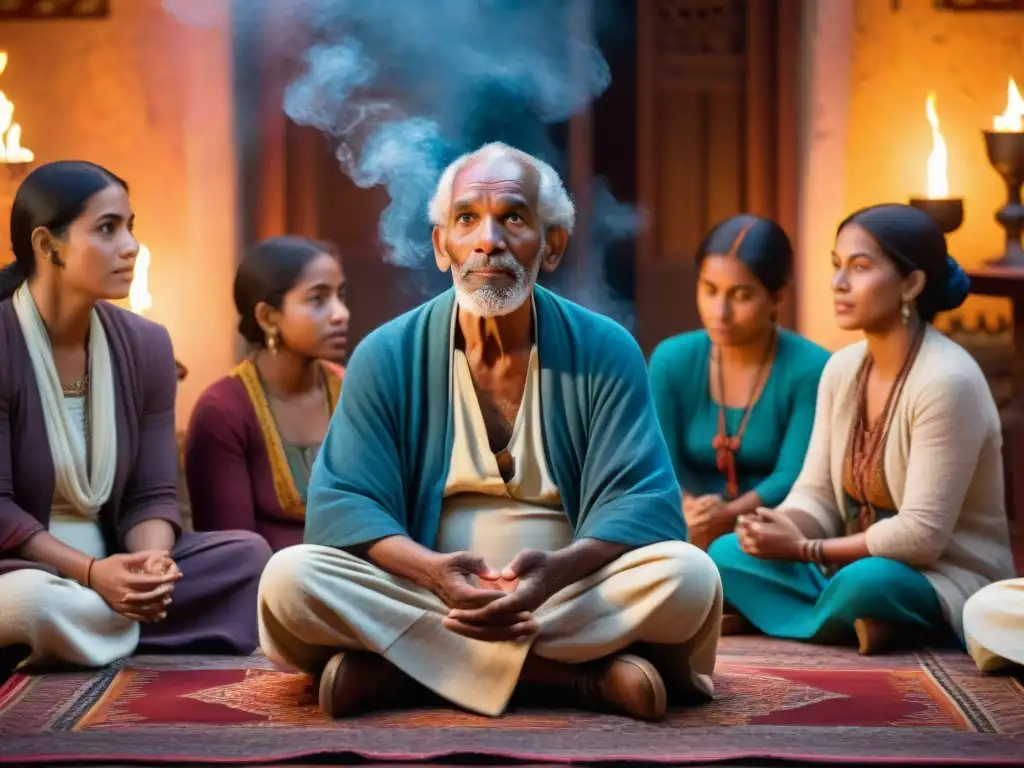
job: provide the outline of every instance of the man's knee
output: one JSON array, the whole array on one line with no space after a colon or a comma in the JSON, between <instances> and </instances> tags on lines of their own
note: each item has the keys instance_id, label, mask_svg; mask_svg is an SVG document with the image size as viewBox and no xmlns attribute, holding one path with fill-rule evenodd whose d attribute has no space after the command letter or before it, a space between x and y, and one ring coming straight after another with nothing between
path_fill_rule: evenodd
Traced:
<instances>
[{"instance_id":1,"label":"man's knee","mask_svg":"<svg viewBox=\"0 0 1024 768\"><path fill-rule=\"evenodd\" d=\"M994 616L1013 611L1013 604L1010 593L1010 589L1005 582L996 582L983 587L968 598L965 603L962 614L962 620L965 631L969 634L971 629L987 624Z\"/></svg>"},{"instance_id":2,"label":"man's knee","mask_svg":"<svg viewBox=\"0 0 1024 768\"><path fill-rule=\"evenodd\" d=\"M305 599L309 593L309 589L314 579L315 564L313 547L301 544L280 550L272 555L264 567L259 586L259 602L261 610L265 607L275 613L278 606L286 606Z\"/></svg>"},{"instance_id":3,"label":"man's knee","mask_svg":"<svg viewBox=\"0 0 1024 768\"><path fill-rule=\"evenodd\" d=\"M290 614L297 608L308 602L313 593L316 566L313 548L305 544L299 544L293 547L288 547L273 554L264 567L259 583L259 596L257 600L260 616L267 612L280 620Z\"/></svg>"},{"instance_id":4,"label":"man's knee","mask_svg":"<svg viewBox=\"0 0 1024 768\"><path fill-rule=\"evenodd\" d=\"M710 612L716 601L720 601L722 589L720 574L715 564L706 552L686 542L668 541L653 546L660 577L672 585L673 590L672 601L689 611Z\"/></svg>"}]
</instances>

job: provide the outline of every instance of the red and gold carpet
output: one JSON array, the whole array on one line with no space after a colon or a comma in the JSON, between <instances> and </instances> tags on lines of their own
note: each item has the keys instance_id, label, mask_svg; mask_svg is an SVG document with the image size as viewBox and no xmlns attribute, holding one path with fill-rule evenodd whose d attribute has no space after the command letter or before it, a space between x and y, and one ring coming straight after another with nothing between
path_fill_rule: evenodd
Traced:
<instances>
[{"instance_id":1,"label":"red and gold carpet","mask_svg":"<svg viewBox=\"0 0 1024 768\"><path fill-rule=\"evenodd\" d=\"M631 762L693 764L745 758L842 763L901 764L915 762L1003 765L1024 763L1024 685L1010 677L981 677L964 654L924 653L863 658L848 650L815 647L754 637L724 638L717 678L718 696L710 706L674 711L665 723L645 724L623 718L574 712L514 711L497 721L449 710L430 709L380 714L330 723L318 713L306 678L273 670L263 658L136 657L103 672L15 676L0 688L0 763L18 765L106 761L149 763L219 762L240 764L312 757L407 761L461 758L541 762Z\"/></svg>"}]
</instances>

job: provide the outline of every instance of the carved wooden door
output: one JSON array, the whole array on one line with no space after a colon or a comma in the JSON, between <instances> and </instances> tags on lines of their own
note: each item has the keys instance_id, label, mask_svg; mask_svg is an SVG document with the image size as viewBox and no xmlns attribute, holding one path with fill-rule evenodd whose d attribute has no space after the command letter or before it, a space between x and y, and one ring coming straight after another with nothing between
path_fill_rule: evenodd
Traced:
<instances>
[{"instance_id":1,"label":"carved wooden door","mask_svg":"<svg viewBox=\"0 0 1024 768\"><path fill-rule=\"evenodd\" d=\"M796 197L796 117L800 0L639 0L638 39L638 196L650 223L639 242L636 255L638 336L646 351L668 335L697 327L693 253L712 223L741 211L775 217L795 241ZM791 301L782 321L792 319Z\"/></svg>"}]
</instances>

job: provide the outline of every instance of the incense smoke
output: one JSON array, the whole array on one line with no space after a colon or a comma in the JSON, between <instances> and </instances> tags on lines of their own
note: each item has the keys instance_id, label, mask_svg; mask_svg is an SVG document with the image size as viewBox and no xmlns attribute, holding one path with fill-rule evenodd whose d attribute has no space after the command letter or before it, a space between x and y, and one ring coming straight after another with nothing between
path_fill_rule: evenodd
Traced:
<instances>
[{"instance_id":1,"label":"incense smoke","mask_svg":"<svg viewBox=\"0 0 1024 768\"><path fill-rule=\"evenodd\" d=\"M384 186L391 198L378 223L388 262L412 269L434 269L426 207L443 168L457 156L490 141L502 141L549 162L566 178L566 164L548 129L567 120L599 96L610 85L610 70L593 37L577 30L570 15L573 4L562 0L289 0L288 11L299 15L304 26L315 31L314 42L304 56L304 72L285 90L284 111L295 123L317 127L336 141L336 156L344 172L360 187ZM616 201L607 186L597 179L591 192L592 225L590 234L592 275L573 274L562 292L628 324L629 311L615 304L601 274L604 249L612 242L633 236L639 223L634 209ZM247 0L233 5L235 16L263 12L263 2ZM196 23L195 13L184 14L182 0L165 0L165 5L188 23Z\"/></svg>"}]
</instances>

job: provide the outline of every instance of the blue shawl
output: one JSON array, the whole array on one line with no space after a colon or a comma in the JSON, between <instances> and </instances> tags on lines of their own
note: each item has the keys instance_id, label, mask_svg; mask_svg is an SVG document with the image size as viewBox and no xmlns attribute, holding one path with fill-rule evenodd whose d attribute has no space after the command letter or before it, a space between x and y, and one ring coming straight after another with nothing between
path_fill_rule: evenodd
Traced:
<instances>
[{"instance_id":1,"label":"blue shawl","mask_svg":"<svg viewBox=\"0 0 1024 768\"><path fill-rule=\"evenodd\" d=\"M401 534L431 549L435 546L453 439L449 378L451 321L455 305L454 289L450 290L375 330L358 345L347 368L342 393L309 481L305 543L346 548ZM620 325L537 286L535 290L543 433L548 466L577 539L587 537L637 547L667 540L685 540L680 490L653 406L645 361L636 341Z\"/></svg>"}]
</instances>

